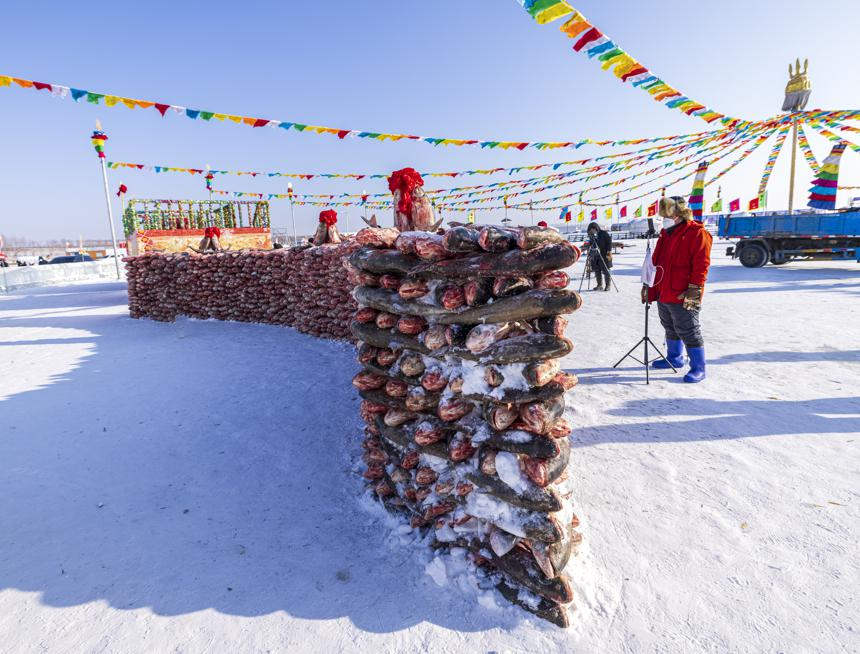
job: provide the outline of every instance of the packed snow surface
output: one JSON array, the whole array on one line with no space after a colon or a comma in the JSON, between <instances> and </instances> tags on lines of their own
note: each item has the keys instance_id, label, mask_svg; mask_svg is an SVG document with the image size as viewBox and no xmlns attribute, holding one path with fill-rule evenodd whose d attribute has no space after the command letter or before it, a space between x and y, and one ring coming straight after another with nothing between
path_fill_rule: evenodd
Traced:
<instances>
[{"instance_id":1,"label":"packed snow surface","mask_svg":"<svg viewBox=\"0 0 860 654\"><path fill-rule=\"evenodd\" d=\"M577 594L571 629L561 631L506 602L468 571L462 551L439 560L416 533L389 515L362 491L358 398L349 380L357 369L352 348L273 326L182 319L172 325L128 318L124 284L112 282L23 290L0 298L0 650L12 652L205 652L530 652L857 651L860 520L860 348L860 266L852 263L793 263L750 270L724 258L718 242L702 316L709 366L705 383L685 386L672 372L656 372L646 387L642 368L630 361L611 367L641 335L643 322L638 283L643 243L615 255L619 292L584 293L585 305L569 322L575 349L561 364L581 379L568 396L574 433L570 468L573 508L583 522L584 546L568 567ZM651 334L662 344L656 311L652 311ZM572 269L572 288L578 288L581 262Z\"/></svg>"}]
</instances>

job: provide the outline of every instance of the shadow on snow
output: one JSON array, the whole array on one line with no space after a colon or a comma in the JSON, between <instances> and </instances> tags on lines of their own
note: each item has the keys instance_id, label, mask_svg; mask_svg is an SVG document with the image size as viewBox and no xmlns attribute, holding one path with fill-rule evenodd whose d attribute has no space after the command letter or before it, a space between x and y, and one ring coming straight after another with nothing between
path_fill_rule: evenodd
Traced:
<instances>
[{"instance_id":1,"label":"shadow on snow","mask_svg":"<svg viewBox=\"0 0 860 654\"><path fill-rule=\"evenodd\" d=\"M171 325L113 315L64 315L64 307L108 307L124 302L124 287L116 282L75 287L74 293L27 292L28 297L0 297L0 310L33 309L40 314L0 319L0 328L71 328L88 331L90 336L26 338L31 347L58 342L93 343L77 363L53 376L45 387L15 394L0 403L0 587L40 593L43 604L60 608L102 600L119 609L147 607L159 615L178 615L210 608L231 615L256 616L283 611L300 618L317 620L347 618L360 628L372 632L393 632L427 620L460 632L515 626L520 619L510 612L464 611L454 592L437 588L424 573L411 547L392 548L385 542L389 532L356 504L364 487L353 464L360 458L358 398L349 380L355 368L351 346L316 339L278 326L182 320Z\"/></svg>"}]
</instances>

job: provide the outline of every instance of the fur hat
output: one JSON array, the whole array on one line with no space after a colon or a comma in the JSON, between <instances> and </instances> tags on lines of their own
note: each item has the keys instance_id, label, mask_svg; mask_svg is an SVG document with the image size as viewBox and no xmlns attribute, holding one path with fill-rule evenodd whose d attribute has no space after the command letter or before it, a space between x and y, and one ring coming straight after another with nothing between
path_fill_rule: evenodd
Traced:
<instances>
[{"instance_id":1,"label":"fur hat","mask_svg":"<svg viewBox=\"0 0 860 654\"><path fill-rule=\"evenodd\" d=\"M688 221L692 219L692 211L688 206L687 200L683 197L679 196L672 196L670 197L664 197L660 199L658 212L661 217L668 218L680 217L683 221Z\"/></svg>"}]
</instances>

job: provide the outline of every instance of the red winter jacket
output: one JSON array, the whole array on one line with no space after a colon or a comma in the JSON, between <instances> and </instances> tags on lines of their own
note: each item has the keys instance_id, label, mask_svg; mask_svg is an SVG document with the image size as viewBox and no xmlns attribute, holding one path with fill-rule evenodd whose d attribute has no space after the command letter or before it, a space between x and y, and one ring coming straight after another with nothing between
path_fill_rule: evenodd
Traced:
<instances>
[{"instance_id":1,"label":"red winter jacket","mask_svg":"<svg viewBox=\"0 0 860 654\"><path fill-rule=\"evenodd\" d=\"M657 268L655 285L649 289L649 301L680 304L684 301L678 298L691 284L704 287L710 263L710 251L713 237L704 229L703 224L696 221L687 221L672 228L662 230L651 259Z\"/></svg>"}]
</instances>

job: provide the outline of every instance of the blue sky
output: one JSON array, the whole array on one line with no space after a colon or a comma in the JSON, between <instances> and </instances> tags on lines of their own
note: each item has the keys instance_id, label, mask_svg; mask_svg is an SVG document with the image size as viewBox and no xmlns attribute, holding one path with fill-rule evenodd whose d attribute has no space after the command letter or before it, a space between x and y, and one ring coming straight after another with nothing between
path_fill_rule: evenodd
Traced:
<instances>
[{"instance_id":1,"label":"blue sky","mask_svg":"<svg viewBox=\"0 0 860 654\"><path fill-rule=\"evenodd\" d=\"M559 140L583 138L629 138L701 131L708 125L655 103L648 95L623 84L578 53L554 25L538 27L513 0L454 2L225 2L215 0L205 3L146 2L10 3L4 9L4 35L0 45L1 74L218 111L350 128L484 139ZM204 123L148 110L96 107L13 87L0 90L0 175L4 210L0 216L0 234L37 238L105 236L106 230L100 172L88 138L97 117L104 122L110 159L156 164L232 169L351 172L387 171L407 166L429 171L516 165L587 157L607 150L507 152L406 143L391 144ZM574 5L630 53L689 96L725 114L755 119L778 114L789 61L809 56L813 93L809 108L860 109L860 68L856 64L860 3L843 3L839 9L797 1L694 3L671 0L658 3L591 1ZM196 176L109 171L111 188L126 183L130 197L206 198L204 182ZM768 145L723 181L723 197L754 197ZM319 181L294 183L298 193L385 191L383 183ZM222 189L283 193L286 180L218 177ZM770 185L770 207L786 206L787 152L782 153ZM860 184L860 154L846 153L841 183ZM796 204L804 204L811 173L800 156ZM319 208L296 207L296 219L306 232L316 221ZM273 200L273 223L282 228L289 224L288 204ZM819 159L830 149L822 138L810 138ZM467 184L497 180L471 177ZM481 223L494 218L479 212Z\"/></svg>"}]
</instances>

